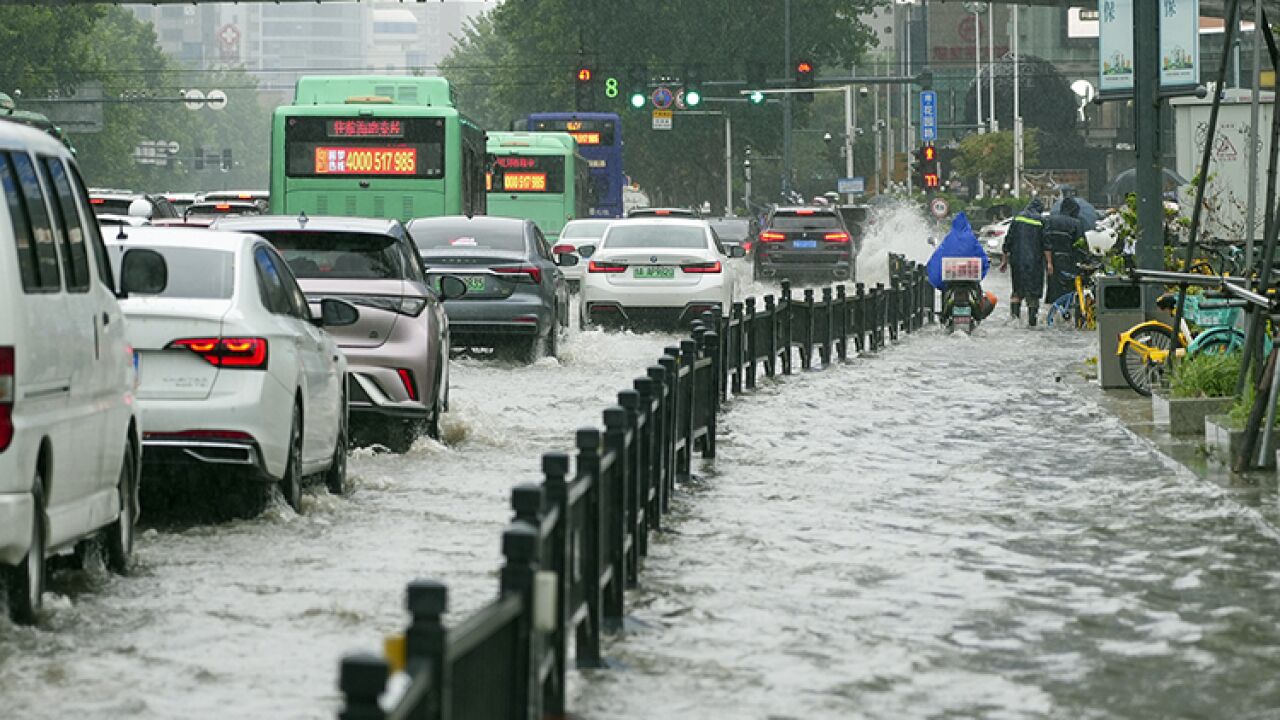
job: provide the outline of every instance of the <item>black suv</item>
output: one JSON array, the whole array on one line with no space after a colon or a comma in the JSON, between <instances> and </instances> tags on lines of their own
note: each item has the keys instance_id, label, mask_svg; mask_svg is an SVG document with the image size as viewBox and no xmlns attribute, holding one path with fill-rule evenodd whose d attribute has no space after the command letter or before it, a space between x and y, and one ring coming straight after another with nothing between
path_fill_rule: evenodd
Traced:
<instances>
[{"instance_id":1,"label":"black suv","mask_svg":"<svg viewBox=\"0 0 1280 720\"><path fill-rule=\"evenodd\" d=\"M771 211L754 247L754 275L756 279L783 278L855 280L857 248L836 207L779 207Z\"/></svg>"}]
</instances>

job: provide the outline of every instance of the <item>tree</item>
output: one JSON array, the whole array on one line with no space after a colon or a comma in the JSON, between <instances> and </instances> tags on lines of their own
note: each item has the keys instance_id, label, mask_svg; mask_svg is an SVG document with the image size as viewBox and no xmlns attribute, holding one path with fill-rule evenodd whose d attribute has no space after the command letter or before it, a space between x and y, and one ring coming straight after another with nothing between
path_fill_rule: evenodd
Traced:
<instances>
[{"instance_id":1,"label":"tree","mask_svg":"<svg viewBox=\"0 0 1280 720\"><path fill-rule=\"evenodd\" d=\"M512 120L532 112L573 108L573 71L580 61L591 62L600 77L626 78L629 68L643 67L648 77L677 76L696 66L703 81L744 80L747 61L767 62L769 78L790 78L791 70L783 54L782 3L772 0L689 2L606 3L600 0L527 0L503 3L467 29L452 55L442 65L442 73L457 85L463 109L489 127L505 127ZM707 200L718 207L723 196L723 124L718 117L679 116L672 131L651 131L648 113L628 110L624 92L612 101L598 94L598 108L624 115L625 171L644 186L661 189L654 201L694 204ZM858 59L875 38L857 18L880 0L809 0L796 4L792 14L793 57L808 57L821 68L844 67ZM755 157L780 154L782 113L775 103L762 106L712 103L706 107L731 112L739 155L750 144ZM713 96L736 98L739 86L705 86ZM807 178L825 169L796 165L795 178ZM816 105L795 107L799 128ZM764 186L764 162L755 164L757 189ZM740 168L741 154L733 162Z\"/></svg>"},{"instance_id":2,"label":"tree","mask_svg":"<svg viewBox=\"0 0 1280 720\"><path fill-rule=\"evenodd\" d=\"M1011 183L1013 174L1014 136L1012 131L1003 131L995 133L972 134L961 140L955 163L957 172L964 176L979 177L990 186L999 187L1005 183ZM1033 130L1024 130L1024 161L1028 166L1036 163L1039 150L1038 133Z\"/></svg>"}]
</instances>

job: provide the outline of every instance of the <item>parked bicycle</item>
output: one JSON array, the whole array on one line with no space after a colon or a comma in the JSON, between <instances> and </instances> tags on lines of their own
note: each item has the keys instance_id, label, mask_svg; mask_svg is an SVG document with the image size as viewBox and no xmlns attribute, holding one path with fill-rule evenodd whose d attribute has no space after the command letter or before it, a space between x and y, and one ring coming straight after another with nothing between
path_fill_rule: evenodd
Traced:
<instances>
[{"instance_id":1,"label":"parked bicycle","mask_svg":"<svg viewBox=\"0 0 1280 720\"><path fill-rule=\"evenodd\" d=\"M1061 295L1051 303L1046 313L1046 326L1058 329L1092 330L1096 328L1096 302L1094 294L1093 277L1102 266L1095 262L1079 262L1077 266L1077 272L1073 274L1059 270L1060 279L1066 280L1074 276L1073 289Z\"/></svg>"},{"instance_id":2,"label":"parked bicycle","mask_svg":"<svg viewBox=\"0 0 1280 720\"><path fill-rule=\"evenodd\" d=\"M1118 350L1122 374L1129 386L1141 395L1150 396L1152 388L1162 381L1169 353L1176 352L1179 357L1205 353L1225 354L1238 351L1243 347L1245 335L1237 326L1243 314L1240 309L1244 303L1236 300L1208 298L1202 295L1187 295L1181 327L1175 343L1174 333L1170 325L1158 320L1145 321L1130 328L1119 336ZM1157 307L1172 312L1177 301L1177 293L1166 293L1157 299ZM1268 353L1271 345L1268 337L1265 342Z\"/></svg>"}]
</instances>

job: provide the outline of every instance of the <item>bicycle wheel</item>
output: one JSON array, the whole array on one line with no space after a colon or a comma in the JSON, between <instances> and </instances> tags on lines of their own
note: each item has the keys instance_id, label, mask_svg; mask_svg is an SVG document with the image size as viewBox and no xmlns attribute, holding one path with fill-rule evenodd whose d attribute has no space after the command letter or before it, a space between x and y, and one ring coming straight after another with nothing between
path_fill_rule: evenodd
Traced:
<instances>
[{"instance_id":1,"label":"bicycle wheel","mask_svg":"<svg viewBox=\"0 0 1280 720\"><path fill-rule=\"evenodd\" d=\"M1051 304L1046 312L1046 326L1060 330L1070 330L1075 328L1075 311L1076 303L1074 290L1060 296Z\"/></svg>"},{"instance_id":2,"label":"bicycle wheel","mask_svg":"<svg viewBox=\"0 0 1280 720\"><path fill-rule=\"evenodd\" d=\"M1119 359L1123 377L1133 390L1143 396L1150 396L1152 387L1160 382L1163 376L1165 366L1163 361L1175 346L1172 331L1160 325L1152 325L1141 329L1134 333Z\"/></svg>"},{"instance_id":3,"label":"bicycle wheel","mask_svg":"<svg viewBox=\"0 0 1280 720\"><path fill-rule=\"evenodd\" d=\"M1188 350L1188 355L1197 354L1209 354L1224 355L1235 351L1243 345L1243 334L1235 330L1219 330L1206 332L1192 342Z\"/></svg>"},{"instance_id":4,"label":"bicycle wheel","mask_svg":"<svg viewBox=\"0 0 1280 720\"><path fill-rule=\"evenodd\" d=\"M1087 330L1095 330L1097 326L1096 315L1096 301L1092 290L1087 288L1084 292L1084 306L1081 315L1083 328Z\"/></svg>"}]
</instances>

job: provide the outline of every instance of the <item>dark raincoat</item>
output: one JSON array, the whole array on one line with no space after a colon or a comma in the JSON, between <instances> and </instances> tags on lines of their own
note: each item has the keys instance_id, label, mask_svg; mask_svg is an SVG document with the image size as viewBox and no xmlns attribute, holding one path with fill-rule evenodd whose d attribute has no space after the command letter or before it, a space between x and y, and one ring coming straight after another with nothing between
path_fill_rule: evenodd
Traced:
<instances>
[{"instance_id":1,"label":"dark raincoat","mask_svg":"<svg viewBox=\"0 0 1280 720\"><path fill-rule=\"evenodd\" d=\"M1038 299L1044 289L1044 271L1045 267L1044 252L1046 248L1043 235L1042 206L1038 199L1033 199L1023 211L1013 218L1005 237L1003 248L1012 271L1012 294L1017 297L1029 299Z\"/></svg>"},{"instance_id":2,"label":"dark raincoat","mask_svg":"<svg viewBox=\"0 0 1280 720\"><path fill-rule=\"evenodd\" d=\"M964 212L959 212L953 220L951 229L929 259L926 266L927 274L930 283L939 290L943 289L942 274L942 259L946 257L956 257L960 258L975 257L982 258L982 276L985 277L989 269L990 260L974 233Z\"/></svg>"},{"instance_id":3,"label":"dark raincoat","mask_svg":"<svg viewBox=\"0 0 1280 720\"><path fill-rule=\"evenodd\" d=\"M1077 241L1085 238L1085 229L1078 217L1079 208L1073 198L1065 198L1061 205L1061 213L1052 214L1044 220L1043 229L1045 247L1052 253L1054 272L1049 278L1045 301L1050 303L1066 293L1074 290L1074 278L1079 271L1078 264L1086 256L1076 245Z\"/></svg>"}]
</instances>

